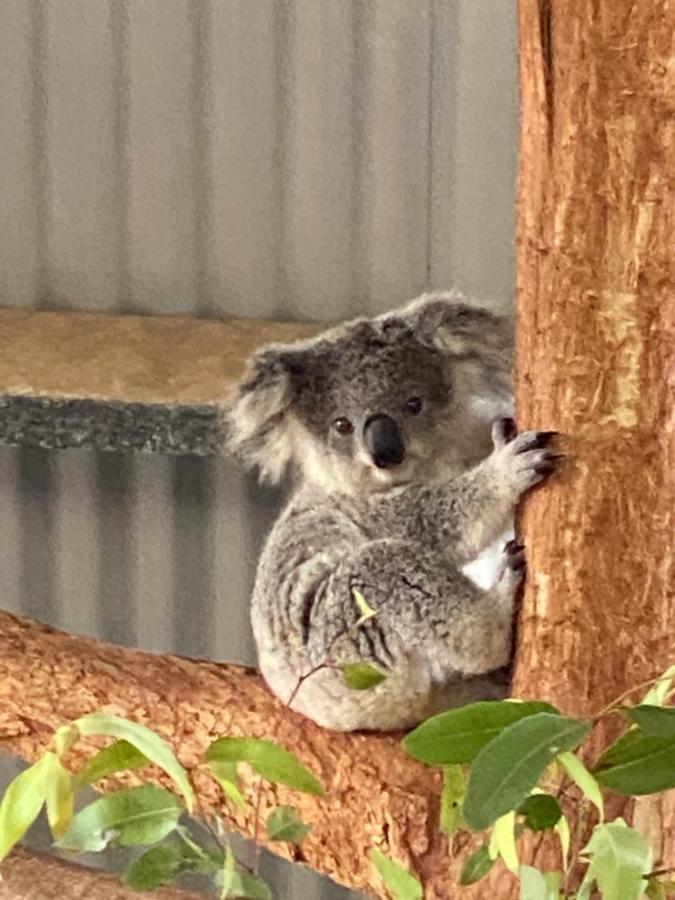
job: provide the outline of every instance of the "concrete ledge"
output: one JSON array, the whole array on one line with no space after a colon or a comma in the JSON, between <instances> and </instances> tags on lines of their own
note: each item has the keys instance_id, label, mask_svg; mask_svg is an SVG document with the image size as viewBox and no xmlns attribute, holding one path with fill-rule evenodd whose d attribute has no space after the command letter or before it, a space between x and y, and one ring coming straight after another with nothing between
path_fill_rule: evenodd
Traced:
<instances>
[{"instance_id":1,"label":"concrete ledge","mask_svg":"<svg viewBox=\"0 0 675 900\"><path fill-rule=\"evenodd\" d=\"M316 333L321 326L313 324L279 323L243 319L209 320L186 317L118 315L74 312L51 312L6 308L0 310L0 443L57 449L72 447L93 447L106 450L136 450L205 455L216 453L223 440L218 407L242 372L246 359L258 346L275 341L289 341Z\"/></svg>"}]
</instances>

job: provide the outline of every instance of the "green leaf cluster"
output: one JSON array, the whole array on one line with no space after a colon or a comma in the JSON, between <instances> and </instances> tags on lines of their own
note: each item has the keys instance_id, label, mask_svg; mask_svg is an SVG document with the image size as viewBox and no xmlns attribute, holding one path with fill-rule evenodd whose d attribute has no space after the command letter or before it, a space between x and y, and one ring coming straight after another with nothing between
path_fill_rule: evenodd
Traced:
<instances>
[{"instance_id":1,"label":"green leaf cluster","mask_svg":"<svg viewBox=\"0 0 675 900\"><path fill-rule=\"evenodd\" d=\"M563 716L552 705L535 701L485 701L450 710L428 719L404 738L403 745L412 756L428 765L443 766L444 784L441 802L441 829L451 837L462 826L478 832L489 829L489 839L466 859L460 878L461 885L472 884L484 877L498 858L520 878L521 900L561 900L562 872L543 873L518 861L517 839L523 827L536 832L553 829L560 837L565 867L569 864L570 837L568 824L558 799L542 790L538 784L555 769L567 775L596 810L599 821L585 850L574 862L588 867L577 900L588 900L595 888L605 900L637 900L639 896L666 897L666 883L651 875L652 855L643 838L622 820L604 821L603 787L632 797L675 788L675 709L664 706L673 690L675 666L654 683L641 705L621 709L631 728L606 750L590 771L574 753L588 737L595 723Z\"/></svg>"},{"instance_id":2,"label":"green leaf cluster","mask_svg":"<svg viewBox=\"0 0 675 900\"><path fill-rule=\"evenodd\" d=\"M576 748L590 732L590 723L563 717L549 704L535 702L483 701L440 714L426 721L404 739L404 746L414 757L427 764L444 765L472 764L462 807L463 820L474 830L483 830L526 801L547 767L562 753ZM559 806L551 799L531 800L523 815L540 828L541 821L556 814L555 822L559 817Z\"/></svg>"},{"instance_id":3,"label":"green leaf cluster","mask_svg":"<svg viewBox=\"0 0 675 900\"><path fill-rule=\"evenodd\" d=\"M56 730L50 750L34 765L22 772L8 787L0 804L0 861L25 834L44 807L56 844L61 850L99 852L111 844L145 847L124 875L124 884L135 890L147 890L168 884L183 872L198 871L209 875L219 887L220 896L270 900L270 888L257 875L239 870L227 843L208 849L202 848L179 819L193 807L195 795L189 776L168 744L146 726L104 713L94 713ZM222 738L213 742L205 754L205 761L230 800L240 809L246 804L238 786L238 764L247 763L264 778L321 797L325 790L312 773L292 754L274 742L250 738ZM181 796L156 785L144 784L110 792L75 812L74 802L77 790L119 772L133 770L151 763L161 768L171 779ZM269 839L299 843L311 829L302 822L293 806L281 806L272 810L266 822ZM97 751L76 774L71 775L60 759L84 736L102 735L114 738L113 742Z\"/></svg>"},{"instance_id":4,"label":"green leaf cluster","mask_svg":"<svg viewBox=\"0 0 675 900\"><path fill-rule=\"evenodd\" d=\"M644 705L624 710L625 714L635 726L625 734L601 756L594 774L600 784L622 794L639 796L664 791L675 787L675 709Z\"/></svg>"}]
</instances>

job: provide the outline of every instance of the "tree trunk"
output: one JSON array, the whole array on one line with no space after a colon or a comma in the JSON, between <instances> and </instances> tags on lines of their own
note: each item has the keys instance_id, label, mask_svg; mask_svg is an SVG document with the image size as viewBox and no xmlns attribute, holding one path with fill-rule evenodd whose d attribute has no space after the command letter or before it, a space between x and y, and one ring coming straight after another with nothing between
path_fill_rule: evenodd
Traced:
<instances>
[{"instance_id":1,"label":"tree trunk","mask_svg":"<svg viewBox=\"0 0 675 900\"><path fill-rule=\"evenodd\" d=\"M522 524L530 571L520 623L515 692L552 700L570 715L588 716L625 690L659 674L675 661L673 572L675 480L675 0L566 0L520 0L521 148L518 217L517 409L520 426L560 430L569 460L560 475L526 504ZM646 831L662 864L675 865L675 796L616 805ZM554 864L550 847L539 860Z\"/></svg>"}]
</instances>

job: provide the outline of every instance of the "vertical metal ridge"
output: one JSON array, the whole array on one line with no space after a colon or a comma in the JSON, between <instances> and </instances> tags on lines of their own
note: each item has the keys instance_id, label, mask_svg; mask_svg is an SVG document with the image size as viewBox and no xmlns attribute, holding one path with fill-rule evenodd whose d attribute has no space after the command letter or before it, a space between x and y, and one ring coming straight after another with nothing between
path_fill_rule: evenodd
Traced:
<instances>
[{"instance_id":1,"label":"vertical metal ridge","mask_svg":"<svg viewBox=\"0 0 675 900\"><path fill-rule=\"evenodd\" d=\"M274 42L272 57L275 74L274 105L275 109L273 174L274 184L274 226L273 249L275 276L275 300L272 314L279 319L288 318L291 290L289 274L289 197L288 192L289 146L289 134L290 58L292 50L291 37L291 21L293 0L277 0L274 4Z\"/></svg>"},{"instance_id":2,"label":"vertical metal ridge","mask_svg":"<svg viewBox=\"0 0 675 900\"><path fill-rule=\"evenodd\" d=\"M31 164L33 176L33 194L36 248L37 252L37 268L35 306L48 306L50 291L49 240L49 224L51 216L48 141L48 89L46 73L48 46L48 21L46 3L42 0L31 0L31 104L30 109L31 153Z\"/></svg>"},{"instance_id":3,"label":"vertical metal ridge","mask_svg":"<svg viewBox=\"0 0 675 900\"><path fill-rule=\"evenodd\" d=\"M192 65L190 74L191 88L192 189L194 204L192 247L196 294L193 306L195 314L213 315L217 313L210 287L209 273L211 236L213 232L211 209L211 193L209 189L209 170L211 133L208 121L208 94L210 79L210 42L211 6L209 0L203 0L188 7L191 32Z\"/></svg>"},{"instance_id":4,"label":"vertical metal ridge","mask_svg":"<svg viewBox=\"0 0 675 900\"><path fill-rule=\"evenodd\" d=\"M427 227L426 250L426 278L425 289L430 288L432 281L433 253L434 186L435 180L435 106L436 84L436 43L438 36L436 25L436 5L435 0L428 0L428 58L427 155Z\"/></svg>"},{"instance_id":5,"label":"vertical metal ridge","mask_svg":"<svg viewBox=\"0 0 675 900\"><path fill-rule=\"evenodd\" d=\"M457 201L454 190L453 171L456 161L457 116L456 71L453 62L457 52L456 42L452 40L458 32L459 3L454 0L430 0L432 7L432 52L430 76L430 165L429 208L430 224L428 242L428 288L448 288L453 286L455 244L453 238L452 218L454 205Z\"/></svg>"},{"instance_id":6,"label":"vertical metal ridge","mask_svg":"<svg viewBox=\"0 0 675 900\"><path fill-rule=\"evenodd\" d=\"M213 491L214 465L212 460L194 457L172 460L170 470L172 497L172 528L171 533L173 568L173 614L172 619L174 652L190 656L205 657L213 653L216 642L210 625L214 620L213 511L214 497Z\"/></svg>"},{"instance_id":7,"label":"vertical metal ridge","mask_svg":"<svg viewBox=\"0 0 675 900\"><path fill-rule=\"evenodd\" d=\"M129 455L109 453L96 453L95 458L94 490L97 516L95 534L88 538L93 541L98 560L98 579L96 604L98 634L115 643L134 646L137 642L137 626L133 545L135 540L143 540L143 536L132 531L132 508L136 500L134 457Z\"/></svg>"},{"instance_id":8,"label":"vertical metal ridge","mask_svg":"<svg viewBox=\"0 0 675 900\"><path fill-rule=\"evenodd\" d=\"M114 219L114 234L116 263L117 305L120 312L134 312L132 295L130 245L129 199L130 189L129 130L130 112L129 26L129 0L110 0L110 26L112 42L113 78L113 117L112 130L115 192L111 214Z\"/></svg>"},{"instance_id":9,"label":"vertical metal ridge","mask_svg":"<svg viewBox=\"0 0 675 900\"><path fill-rule=\"evenodd\" d=\"M367 162L366 157L367 113L364 101L366 95L369 76L367 57L367 41L370 30L371 15L369 3L364 0L352 0L352 49L350 74L352 163L351 184L351 227L349 256L351 261L350 286L352 295L349 301L349 315L356 315L365 308L370 294L367 259L367 220L365 191Z\"/></svg>"}]
</instances>

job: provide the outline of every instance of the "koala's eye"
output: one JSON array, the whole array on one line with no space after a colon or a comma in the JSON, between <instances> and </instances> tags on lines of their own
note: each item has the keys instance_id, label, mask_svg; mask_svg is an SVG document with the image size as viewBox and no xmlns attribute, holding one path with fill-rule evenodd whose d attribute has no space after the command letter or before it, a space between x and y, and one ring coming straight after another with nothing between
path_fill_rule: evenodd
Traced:
<instances>
[{"instance_id":1,"label":"koala's eye","mask_svg":"<svg viewBox=\"0 0 675 900\"><path fill-rule=\"evenodd\" d=\"M339 417L333 421L332 425L339 434L346 435L353 433L354 428L352 423L347 417Z\"/></svg>"},{"instance_id":2,"label":"koala's eye","mask_svg":"<svg viewBox=\"0 0 675 900\"><path fill-rule=\"evenodd\" d=\"M417 415L421 412L423 405L422 401L418 396L413 396L406 401L404 405L405 411L412 415Z\"/></svg>"}]
</instances>

